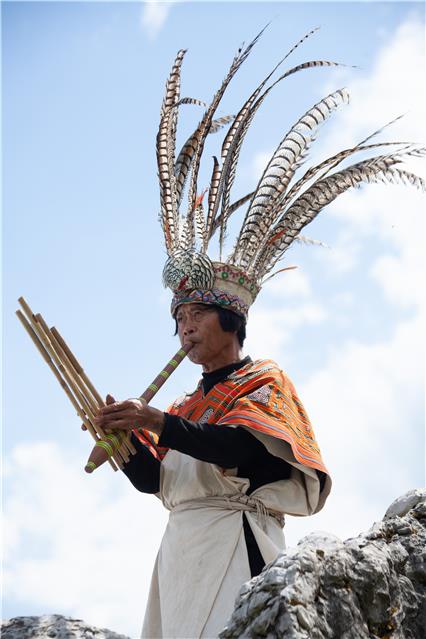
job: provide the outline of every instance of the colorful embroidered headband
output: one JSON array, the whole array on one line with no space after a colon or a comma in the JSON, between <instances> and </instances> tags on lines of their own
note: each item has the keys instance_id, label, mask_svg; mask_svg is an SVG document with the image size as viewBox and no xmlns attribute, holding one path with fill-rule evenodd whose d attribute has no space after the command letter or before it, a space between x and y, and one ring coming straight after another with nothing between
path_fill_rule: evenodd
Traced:
<instances>
[{"instance_id":1,"label":"colorful embroidered headband","mask_svg":"<svg viewBox=\"0 0 426 639\"><path fill-rule=\"evenodd\" d=\"M173 291L172 315L180 304L195 302L220 305L246 317L249 309L264 282L285 269L273 270L294 241L321 244L301 235L302 229L314 219L323 208L348 189L368 182L405 183L425 190L425 183L420 177L399 167L406 158L424 156L425 149L415 144L399 142L370 143L389 123L354 146L339 152L299 175L298 170L305 160L319 127L340 106L349 102L348 92L343 88L331 93L313 106L296 121L279 143L254 190L231 204L231 191L235 178L242 143L254 116L268 94L275 86L290 75L310 68L338 66L336 62L321 60L309 61L292 67L267 86L269 81L278 68L301 43L313 34L315 29L304 36L274 68L243 104L237 115L214 119L214 114L229 83L256 43L262 32L245 48L239 49L222 84L207 107L199 124L176 157L176 135L179 107L183 104L207 106L196 98L180 98L180 72L185 50L179 51L167 82L157 137L157 156L160 185L161 212L160 216L168 258L163 273L163 283ZM222 143L220 159L214 157L210 186L197 197L197 180L206 137L225 126L230 125ZM222 256L229 217L241 206L249 201L248 207L232 251L223 262ZM335 172L330 172L353 154L379 148L381 152ZM216 231L218 235L219 262L212 261L207 254ZM188 207L186 214L179 212L187 182ZM208 191L206 212L203 207L203 198Z\"/></svg>"}]
</instances>

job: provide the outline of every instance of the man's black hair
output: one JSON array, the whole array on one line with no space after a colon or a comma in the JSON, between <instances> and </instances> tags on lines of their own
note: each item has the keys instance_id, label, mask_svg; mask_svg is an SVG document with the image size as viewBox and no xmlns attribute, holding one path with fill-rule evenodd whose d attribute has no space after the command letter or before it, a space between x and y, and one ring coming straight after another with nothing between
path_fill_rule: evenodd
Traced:
<instances>
[{"instance_id":1,"label":"man's black hair","mask_svg":"<svg viewBox=\"0 0 426 639\"><path fill-rule=\"evenodd\" d=\"M217 305L206 305L200 304L200 306L208 306L208 308L214 309L218 315L220 325L223 331L228 332L236 333L240 347L242 347L246 336L246 319L234 312ZM175 314L175 336L178 332L178 326Z\"/></svg>"}]
</instances>

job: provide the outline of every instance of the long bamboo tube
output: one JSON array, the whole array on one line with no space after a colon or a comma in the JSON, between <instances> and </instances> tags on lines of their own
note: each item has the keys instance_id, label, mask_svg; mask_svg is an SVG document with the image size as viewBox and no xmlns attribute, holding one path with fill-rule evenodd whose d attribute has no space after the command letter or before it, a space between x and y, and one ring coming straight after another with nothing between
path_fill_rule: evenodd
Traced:
<instances>
[{"instance_id":1,"label":"long bamboo tube","mask_svg":"<svg viewBox=\"0 0 426 639\"><path fill-rule=\"evenodd\" d=\"M21 322L39 351L70 400L78 415L91 435L97 441L105 436L104 432L98 428L86 412L87 402L85 406L81 401L81 394L75 393L75 384L70 385L69 381L52 358L46 345L47 338L42 329L40 318L37 322L35 315L22 297L18 299L27 317L19 310L16 313ZM117 465L111 459L109 460L112 468L116 471L118 465L121 469L122 465L121 458L117 457L116 459Z\"/></svg>"},{"instance_id":2,"label":"long bamboo tube","mask_svg":"<svg viewBox=\"0 0 426 639\"><path fill-rule=\"evenodd\" d=\"M130 440L131 433L118 430L106 433L95 423L95 417L99 408L105 405L100 395L96 390L63 338L55 327L49 328L40 313L35 315L22 296L19 301L24 313L18 310L16 314L68 397L85 426L96 442L85 469L89 474L107 460L115 471L123 466L123 462L129 461L129 454L135 454L136 450ZM188 345L181 348L168 363L140 397L142 401L148 403L188 353L193 345Z\"/></svg>"},{"instance_id":3,"label":"long bamboo tube","mask_svg":"<svg viewBox=\"0 0 426 639\"><path fill-rule=\"evenodd\" d=\"M192 343L187 345L182 346L164 368L157 376L140 397L141 400L147 403L154 397L161 387L186 356L192 347ZM85 468L86 472L91 473L108 459L108 450L104 447L99 447L99 441L92 451Z\"/></svg>"},{"instance_id":4,"label":"long bamboo tube","mask_svg":"<svg viewBox=\"0 0 426 639\"><path fill-rule=\"evenodd\" d=\"M21 311L17 309L16 314L38 350L46 362L69 399L70 400L78 415L85 425L88 431L97 442L98 437L94 427L83 409L80 405L60 373L55 366L31 325ZM113 460L108 460L114 471L118 469Z\"/></svg>"},{"instance_id":5,"label":"long bamboo tube","mask_svg":"<svg viewBox=\"0 0 426 639\"><path fill-rule=\"evenodd\" d=\"M55 363L66 379L81 403L92 424L95 424L95 415L97 411L97 405L93 401L89 392L68 358L58 344L55 337L40 314L36 314L35 319L40 324L45 336L50 342L50 350L52 351ZM114 459L120 467L130 459L126 451L117 450ZM105 434L99 426L95 427L100 438L105 438Z\"/></svg>"},{"instance_id":6,"label":"long bamboo tube","mask_svg":"<svg viewBox=\"0 0 426 639\"><path fill-rule=\"evenodd\" d=\"M96 408L100 408L106 404L87 376L84 370L70 349L62 336L56 328L52 326L51 331L65 357L71 364L81 380L85 385L93 397ZM135 454L136 450L129 440L127 441L123 441L122 445L119 449L120 454L127 460L129 456L125 453Z\"/></svg>"}]
</instances>

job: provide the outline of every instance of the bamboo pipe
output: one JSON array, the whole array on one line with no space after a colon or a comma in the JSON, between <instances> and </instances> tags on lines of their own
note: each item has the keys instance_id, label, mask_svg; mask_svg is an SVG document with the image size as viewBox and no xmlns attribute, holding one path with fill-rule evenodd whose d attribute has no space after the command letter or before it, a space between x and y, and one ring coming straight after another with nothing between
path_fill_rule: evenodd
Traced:
<instances>
[{"instance_id":1,"label":"bamboo pipe","mask_svg":"<svg viewBox=\"0 0 426 639\"><path fill-rule=\"evenodd\" d=\"M156 394L164 383L190 351L193 345L192 344L188 344L181 347L178 351L139 398L143 402L148 403ZM99 446L99 441L92 451L85 468L86 472L91 473L108 459L108 451L103 447Z\"/></svg>"},{"instance_id":2,"label":"bamboo pipe","mask_svg":"<svg viewBox=\"0 0 426 639\"><path fill-rule=\"evenodd\" d=\"M38 350L54 374L56 378L74 407L78 415L85 425L88 431L97 442L98 437L94 428L83 409L80 405L65 381L49 356L42 343L30 323L21 311L17 309L16 314ZM108 460L114 471L116 471L117 467L113 461L110 459Z\"/></svg>"},{"instance_id":3,"label":"bamboo pipe","mask_svg":"<svg viewBox=\"0 0 426 639\"><path fill-rule=\"evenodd\" d=\"M89 390L96 402L96 406L99 407L105 406L105 403L87 376L84 370L70 349L62 336L56 328L52 326L51 331L54 337L57 341L65 355L68 359L81 379L85 384ZM125 453L135 454L136 450L132 443L131 444L130 440L122 442L122 447L118 449L121 455L127 457L126 462L129 456Z\"/></svg>"},{"instance_id":4,"label":"bamboo pipe","mask_svg":"<svg viewBox=\"0 0 426 639\"><path fill-rule=\"evenodd\" d=\"M102 400L90 382L76 359L62 337L62 342L71 358L66 358L55 337L40 314L35 315L22 296L19 301L28 318L33 331L38 337L38 344L49 359L53 358L57 368L67 383L67 387L72 389L75 401L80 403L80 408L87 417L82 421L93 437L93 430L96 434L95 439L102 446L107 447L119 468L123 468L123 462L129 461L129 455L137 451L134 447L127 445L120 433L118 437L114 433L106 434L95 424L94 417L98 407L98 400L94 401L92 395L98 398L102 406ZM74 368L72 363L76 363L78 369L82 371L91 388L90 392ZM116 470L115 464L111 463L112 467ZM114 445L111 450L111 441Z\"/></svg>"},{"instance_id":5,"label":"bamboo pipe","mask_svg":"<svg viewBox=\"0 0 426 639\"><path fill-rule=\"evenodd\" d=\"M97 411L97 407L87 390L85 385L73 367L69 359L66 357L61 348L57 343L55 337L40 314L36 314L35 319L40 325L46 339L50 341L50 346L54 356L55 362L69 384L78 398L96 431L101 439L105 439L106 436L102 429L95 425L95 415ZM123 462L128 462L129 457L126 451L117 450L114 459L121 469Z\"/></svg>"},{"instance_id":6,"label":"bamboo pipe","mask_svg":"<svg viewBox=\"0 0 426 639\"><path fill-rule=\"evenodd\" d=\"M102 429L98 429L94 423L90 420L85 407L80 405L81 401L79 397L75 397L71 390L72 386L61 373L53 362L45 342L46 338L43 333L41 322L37 320L35 315L22 296L18 301L21 305L28 319L19 310L17 314L41 354L53 372L72 403L83 423L96 442L105 436ZM110 464L114 471L118 470L116 464L110 459ZM116 462L119 467L123 465L121 459L117 456ZM44 323L48 331L47 325Z\"/></svg>"},{"instance_id":7,"label":"bamboo pipe","mask_svg":"<svg viewBox=\"0 0 426 639\"><path fill-rule=\"evenodd\" d=\"M49 328L40 314L34 315L39 331L39 336L49 354L53 359L55 363L81 404L88 417L101 439L105 437L103 430L96 426L94 420L94 415L91 410L89 402L85 399L84 395L80 392L76 381L67 371L49 339ZM117 453L113 455L114 460L119 467L122 468L123 462L121 458Z\"/></svg>"}]
</instances>

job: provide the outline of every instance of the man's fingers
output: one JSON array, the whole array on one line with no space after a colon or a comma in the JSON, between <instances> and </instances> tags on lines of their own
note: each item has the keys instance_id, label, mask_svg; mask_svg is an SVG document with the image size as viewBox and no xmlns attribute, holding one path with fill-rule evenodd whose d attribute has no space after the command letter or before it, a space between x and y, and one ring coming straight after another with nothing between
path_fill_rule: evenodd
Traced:
<instances>
[{"instance_id":1,"label":"man's fingers","mask_svg":"<svg viewBox=\"0 0 426 639\"><path fill-rule=\"evenodd\" d=\"M100 416L94 419L96 424L110 428L112 423L117 420L130 422L135 419L135 413L123 410L122 411Z\"/></svg>"},{"instance_id":2,"label":"man's fingers","mask_svg":"<svg viewBox=\"0 0 426 639\"><path fill-rule=\"evenodd\" d=\"M115 402L109 404L109 405L103 407L98 411L102 415L108 415L115 412L124 410L129 407L129 402L127 401L121 402L117 402L113 401Z\"/></svg>"},{"instance_id":3,"label":"man's fingers","mask_svg":"<svg viewBox=\"0 0 426 639\"><path fill-rule=\"evenodd\" d=\"M132 430L133 426L129 423L129 420L125 419L117 419L110 422L109 421L107 425L105 425L105 430L118 430L116 429L125 430Z\"/></svg>"},{"instance_id":4,"label":"man's fingers","mask_svg":"<svg viewBox=\"0 0 426 639\"><path fill-rule=\"evenodd\" d=\"M106 403L107 405L115 403L116 401L112 395L108 394L107 393L106 399Z\"/></svg>"}]
</instances>

